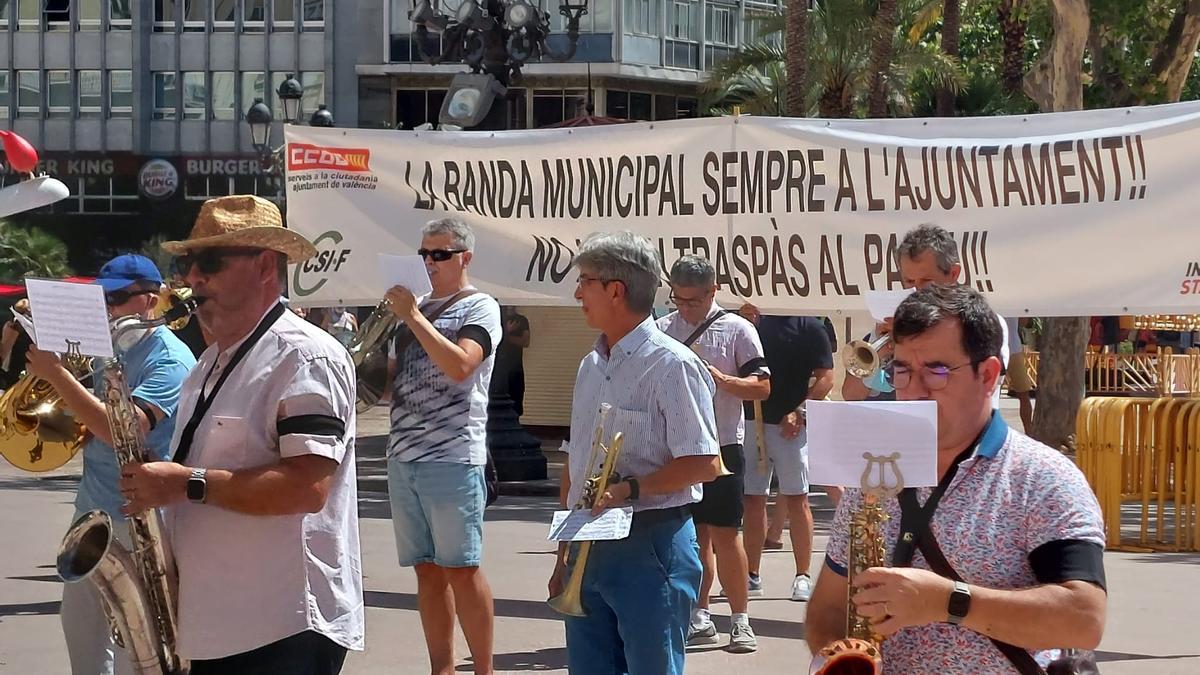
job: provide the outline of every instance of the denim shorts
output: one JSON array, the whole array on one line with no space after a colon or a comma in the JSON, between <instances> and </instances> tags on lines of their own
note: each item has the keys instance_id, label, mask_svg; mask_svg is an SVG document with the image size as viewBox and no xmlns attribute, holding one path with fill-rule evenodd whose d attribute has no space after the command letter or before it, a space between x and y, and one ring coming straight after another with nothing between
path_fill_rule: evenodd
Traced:
<instances>
[{"instance_id":1,"label":"denim shorts","mask_svg":"<svg viewBox=\"0 0 1200 675\"><path fill-rule=\"evenodd\" d=\"M399 565L404 566L432 563L442 567L476 567L481 564L483 515L486 503L486 487L484 479L484 466L445 462L405 462L388 458L388 484Z\"/></svg>"}]
</instances>

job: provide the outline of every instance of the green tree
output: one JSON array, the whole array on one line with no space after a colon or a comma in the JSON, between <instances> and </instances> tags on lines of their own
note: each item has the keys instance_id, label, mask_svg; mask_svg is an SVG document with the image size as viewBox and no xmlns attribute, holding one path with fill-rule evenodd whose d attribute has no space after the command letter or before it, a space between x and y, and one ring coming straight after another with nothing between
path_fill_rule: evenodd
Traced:
<instances>
[{"instance_id":1,"label":"green tree","mask_svg":"<svg viewBox=\"0 0 1200 675\"><path fill-rule=\"evenodd\" d=\"M0 281L18 282L27 276L48 277L60 277L69 276L72 272L67 262L67 248L62 241L38 228L29 228L18 226L6 221L0 221Z\"/></svg>"}]
</instances>

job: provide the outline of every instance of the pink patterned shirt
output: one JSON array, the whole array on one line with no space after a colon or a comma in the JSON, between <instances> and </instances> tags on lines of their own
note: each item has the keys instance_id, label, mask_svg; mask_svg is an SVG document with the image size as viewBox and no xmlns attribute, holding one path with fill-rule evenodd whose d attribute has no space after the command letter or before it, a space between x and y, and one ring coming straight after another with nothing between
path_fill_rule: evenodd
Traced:
<instances>
[{"instance_id":1,"label":"pink patterned shirt","mask_svg":"<svg viewBox=\"0 0 1200 675\"><path fill-rule=\"evenodd\" d=\"M967 583L995 589L1019 589L1039 585L1028 556L1045 543L1074 539L1104 546L1103 522L1097 500L1077 467L1057 451L1007 427L997 412L970 457L963 461L937 507L930 528L951 566ZM883 642L884 668L886 673L962 675L1016 673L1009 660L984 636L964 627L939 623L903 629ZM848 490L835 516L827 549L826 566L843 577L846 573L847 534L850 511L862 501L858 490ZM884 504L889 517L884 526L889 561L899 532L901 512L896 498ZM1044 668L1057 651L1034 652L1035 657ZM912 561L913 568L931 569L918 549ZM924 504L933 488L919 488L918 501Z\"/></svg>"}]
</instances>

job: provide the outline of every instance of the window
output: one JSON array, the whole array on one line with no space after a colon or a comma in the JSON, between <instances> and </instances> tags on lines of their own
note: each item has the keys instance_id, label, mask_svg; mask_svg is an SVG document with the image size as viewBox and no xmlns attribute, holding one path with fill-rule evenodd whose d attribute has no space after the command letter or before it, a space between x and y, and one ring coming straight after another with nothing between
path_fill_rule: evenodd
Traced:
<instances>
[{"instance_id":1,"label":"window","mask_svg":"<svg viewBox=\"0 0 1200 675\"><path fill-rule=\"evenodd\" d=\"M771 12L760 10L752 10L748 8L744 11L742 40L745 45L761 42L778 47L782 40L782 33L778 31L770 34L765 34L765 27L771 16Z\"/></svg>"},{"instance_id":2,"label":"window","mask_svg":"<svg viewBox=\"0 0 1200 675\"><path fill-rule=\"evenodd\" d=\"M48 111L49 117L66 117L70 115L72 98L71 83L71 72L63 70L53 70L46 73L48 97Z\"/></svg>"},{"instance_id":3,"label":"window","mask_svg":"<svg viewBox=\"0 0 1200 675\"><path fill-rule=\"evenodd\" d=\"M735 21L735 8L731 6L725 6L708 4L705 25L705 39L708 43L729 46L736 46Z\"/></svg>"},{"instance_id":4,"label":"window","mask_svg":"<svg viewBox=\"0 0 1200 675\"><path fill-rule=\"evenodd\" d=\"M80 30L98 30L101 26L103 7L103 3L107 0L77 0L76 4Z\"/></svg>"},{"instance_id":5,"label":"window","mask_svg":"<svg viewBox=\"0 0 1200 675\"><path fill-rule=\"evenodd\" d=\"M671 13L668 19L668 36L675 39L686 40L694 40L699 36L696 28L699 5L685 0L674 0L670 6Z\"/></svg>"},{"instance_id":6,"label":"window","mask_svg":"<svg viewBox=\"0 0 1200 675\"><path fill-rule=\"evenodd\" d=\"M235 93L236 95L236 73L226 71L214 71L212 75L211 85L212 93L213 119L222 120L237 120Z\"/></svg>"},{"instance_id":7,"label":"window","mask_svg":"<svg viewBox=\"0 0 1200 675\"><path fill-rule=\"evenodd\" d=\"M173 72L153 72L154 84L154 119L176 119L178 112L178 100L176 96L177 86L177 75Z\"/></svg>"},{"instance_id":8,"label":"window","mask_svg":"<svg viewBox=\"0 0 1200 675\"><path fill-rule=\"evenodd\" d=\"M626 32L636 35L656 36L660 34L659 11L659 0L625 0L625 14L627 22Z\"/></svg>"},{"instance_id":9,"label":"window","mask_svg":"<svg viewBox=\"0 0 1200 675\"><path fill-rule=\"evenodd\" d=\"M396 91L396 128L410 130L426 122L437 123L441 107L446 95L446 90L401 89Z\"/></svg>"},{"instance_id":10,"label":"window","mask_svg":"<svg viewBox=\"0 0 1200 675\"><path fill-rule=\"evenodd\" d=\"M230 31L234 29L236 20L236 15L238 4L237 0L212 0L214 30L223 31Z\"/></svg>"},{"instance_id":11,"label":"window","mask_svg":"<svg viewBox=\"0 0 1200 675\"><path fill-rule=\"evenodd\" d=\"M292 30L295 24L294 19L294 9L293 0L273 0L273 15L272 24L275 29Z\"/></svg>"},{"instance_id":12,"label":"window","mask_svg":"<svg viewBox=\"0 0 1200 675\"><path fill-rule=\"evenodd\" d=\"M102 70L79 70L78 75L78 97L79 117L84 118L93 118L100 117L102 112Z\"/></svg>"},{"instance_id":13,"label":"window","mask_svg":"<svg viewBox=\"0 0 1200 675\"><path fill-rule=\"evenodd\" d=\"M203 0L187 0L183 3L184 23L184 30L190 32L200 32L205 30L206 22L205 12L207 3Z\"/></svg>"},{"instance_id":14,"label":"window","mask_svg":"<svg viewBox=\"0 0 1200 675\"><path fill-rule=\"evenodd\" d=\"M18 23L19 29L24 30L38 31L40 28L41 0L16 0L17 4Z\"/></svg>"},{"instance_id":15,"label":"window","mask_svg":"<svg viewBox=\"0 0 1200 675\"><path fill-rule=\"evenodd\" d=\"M533 90L533 128L538 128L585 114L585 107L587 100L587 92L583 90Z\"/></svg>"},{"instance_id":16,"label":"window","mask_svg":"<svg viewBox=\"0 0 1200 675\"><path fill-rule=\"evenodd\" d=\"M70 0L44 0L44 9L43 13L45 20L46 29L52 31L70 31Z\"/></svg>"},{"instance_id":17,"label":"window","mask_svg":"<svg viewBox=\"0 0 1200 675\"><path fill-rule=\"evenodd\" d=\"M117 29L129 29L131 24L131 13L130 6L131 0L109 0L109 16L110 28Z\"/></svg>"},{"instance_id":18,"label":"window","mask_svg":"<svg viewBox=\"0 0 1200 675\"><path fill-rule=\"evenodd\" d=\"M7 27L10 19L10 3L6 1L7 2L0 2L0 28Z\"/></svg>"},{"instance_id":19,"label":"window","mask_svg":"<svg viewBox=\"0 0 1200 675\"><path fill-rule=\"evenodd\" d=\"M303 23L307 27L314 27L318 28L323 27L324 21L324 0L302 0Z\"/></svg>"},{"instance_id":20,"label":"window","mask_svg":"<svg viewBox=\"0 0 1200 675\"><path fill-rule=\"evenodd\" d=\"M154 26L156 31L173 32L175 25L177 0L155 0L154 5Z\"/></svg>"},{"instance_id":21,"label":"window","mask_svg":"<svg viewBox=\"0 0 1200 675\"><path fill-rule=\"evenodd\" d=\"M9 119L10 97L10 82L9 71L5 70L0 70L0 119Z\"/></svg>"},{"instance_id":22,"label":"window","mask_svg":"<svg viewBox=\"0 0 1200 675\"><path fill-rule=\"evenodd\" d=\"M266 0L242 0L243 16L243 30L247 32L259 32L263 30L265 18L265 8Z\"/></svg>"},{"instance_id":23,"label":"window","mask_svg":"<svg viewBox=\"0 0 1200 675\"><path fill-rule=\"evenodd\" d=\"M27 117L36 117L40 115L41 103L41 92L40 73L36 71L17 71L18 95L18 116Z\"/></svg>"},{"instance_id":24,"label":"window","mask_svg":"<svg viewBox=\"0 0 1200 675\"><path fill-rule=\"evenodd\" d=\"M325 103L324 88L325 73L321 71L311 71L301 73L301 81L304 93L301 103L301 115L305 120L318 110L319 104Z\"/></svg>"},{"instance_id":25,"label":"window","mask_svg":"<svg viewBox=\"0 0 1200 675\"><path fill-rule=\"evenodd\" d=\"M270 90L268 93L268 97L264 99L272 110L273 118L277 120L284 120L285 111L277 93L282 82L287 79L287 73L273 72L270 79Z\"/></svg>"},{"instance_id":26,"label":"window","mask_svg":"<svg viewBox=\"0 0 1200 675\"><path fill-rule=\"evenodd\" d=\"M137 211L139 198L135 177L88 176L75 179L71 185L70 195L53 206L56 213L133 213Z\"/></svg>"},{"instance_id":27,"label":"window","mask_svg":"<svg viewBox=\"0 0 1200 675\"><path fill-rule=\"evenodd\" d=\"M210 176L201 175L197 176L189 176L186 180L184 186L184 198L190 200L201 200L233 194L232 189L233 178L226 176Z\"/></svg>"},{"instance_id":28,"label":"window","mask_svg":"<svg viewBox=\"0 0 1200 675\"><path fill-rule=\"evenodd\" d=\"M132 75L130 70L111 70L109 74L109 113L112 118L128 118L132 116L133 89L132 84Z\"/></svg>"},{"instance_id":29,"label":"window","mask_svg":"<svg viewBox=\"0 0 1200 675\"><path fill-rule=\"evenodd\" d=\"M183 118L188 119L205 119L208 99L206 72L186 72L182 74L183 92Z\"/></svg>"},{"instance_id":30,"label":"window","mask_svg":"<svg viewBox=\"0 0 1200 675\"><path fill-rule=\"evenodd\" d=\"M246 112L253 104L256 99L261 99L267 101L265 85L265 74L261 72L243 72L241 75L241 89L242 113Z\"/></svg>"}]
</instances>

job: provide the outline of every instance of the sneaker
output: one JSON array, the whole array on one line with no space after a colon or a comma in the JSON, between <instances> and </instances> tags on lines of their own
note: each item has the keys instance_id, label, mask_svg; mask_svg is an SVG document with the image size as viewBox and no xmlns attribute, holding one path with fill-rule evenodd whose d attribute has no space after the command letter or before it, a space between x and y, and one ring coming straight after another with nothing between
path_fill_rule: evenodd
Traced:
<instances>
[{"instance_id":1,"label":"sneaker","mask_svg":"<svg viewBox=\"0 0 1200 675\"><path fill-rule=\"evenodd\" d=\"M748 587L748 597L763 597L763 590L761 576L752 574L749 576Z\"/></svg>"},{"instance_id":2,"label":"sneaker","mask_svg":"<svg viewBox=\"0 0 1200 675\"><path fill-rule=\"evenodd\" d=\"M757 639L752 629L748 623L744 624L734 623L731 628L730 642L726 650L732 653L750 653L757 651Z\"/></svg>"},{"instance_id":3,"label":"sneaker","mask_svg":"<svg viewBox=\"0 0 1200 675\"><path fill-rule=\"evenodd\" d=\"M802 575L797 575L793 580L791 601L802 602L806 602L812 597L812 580L807 574Z\"/></svg>"},{"instance_id":4,"label":"sneaker","mask_svg":"<svg viewBox=\"0 0 1200 675\"><path fill-rule=\"evenodd\" d=\"M766 540L763 547L764 550L780 550L784 547L782 541L778 541Z\"/></svg>"},{"instance_id":5,"label":"sneaker","mask_svg":"<svg viewBox=\"0 0 1200 675\"><path fill-rule=\"evenodd\" d=\"M687 645L693 645L716 644L719 640L718 634L714 624L710 620L701 625L693 624L689 624L687 639Z\"/></svg>"}]
</instances>

